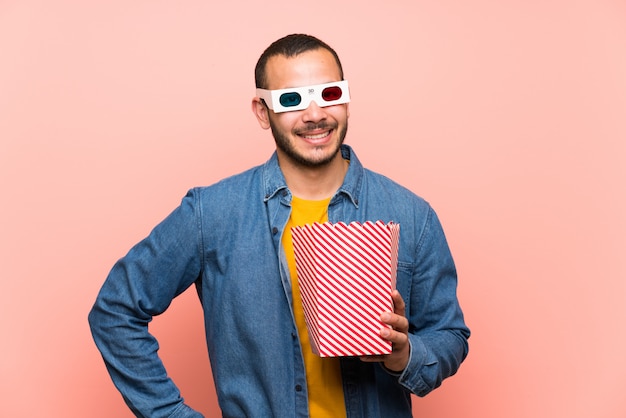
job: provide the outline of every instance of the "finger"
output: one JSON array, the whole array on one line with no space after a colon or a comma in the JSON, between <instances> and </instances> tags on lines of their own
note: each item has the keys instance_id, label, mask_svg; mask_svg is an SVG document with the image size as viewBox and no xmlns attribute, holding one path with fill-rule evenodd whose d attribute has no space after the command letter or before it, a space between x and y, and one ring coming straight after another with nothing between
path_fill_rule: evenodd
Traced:
<instances>
[{"instance_id":1,"label":"finger","mask_svg":"<svg viewBox=\"0 0 626 418\"><path fill-rule=\"evenodd\" d=\"M404 345L408 340L408 336L403 332L387 328L382 328L380 332L380 336L384 339L392 343L395 347Z\"/></svg>"},{"instance_id":2,"label":"finger","mask_svg":"<svg viewBox=\"0 0 626 418\"><path fill-rule=\"evenodd\" d=\"M398 314L393 314L389 312L384 312L386 313L381 314L380 320L384 323L390 326L395 330L405 333L408 332L408 321L405 317Z\"/></svg>"},{"instance_id":3,"label":"finger","mask_svg":"<svg viewBox=\"0 0 626 418\"><path fill-rule=\"evenodd\" d=\"M386 360L388 355L371 355L367 356L361 356L360 359L361 361L366 362L382 362Z\"/></svg>"},{"instance_id":4,"label":"finger","mask_svg":"<svg viewBox=\"0 0 626 418\"><path fill-rule=\"evenodd\" d=\"M400 293L397 289L394 289L391 294L394 308L394 312L398 315L405 316L405 303Z\"/></svg>"}]
</instances>

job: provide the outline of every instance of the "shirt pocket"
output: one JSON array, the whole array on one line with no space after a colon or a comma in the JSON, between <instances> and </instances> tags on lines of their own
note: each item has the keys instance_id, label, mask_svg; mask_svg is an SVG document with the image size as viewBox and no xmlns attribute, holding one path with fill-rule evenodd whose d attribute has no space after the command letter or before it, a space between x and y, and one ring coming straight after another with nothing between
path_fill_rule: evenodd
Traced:
<instances>
[{"instance_id":1,"label":"shirt pocket","mask_svg":"<svg viewBox=\"0 0 626 418\"><path fill-rule=\"evenodd\" d=\"M409 301L411 300L412 278L415 267L413 263L404 262L399 260L397 266L396 284L396 288L400 293L405 303L405 316L408 317L410 316L410 305Z\"/></svg>"}]
</instances>

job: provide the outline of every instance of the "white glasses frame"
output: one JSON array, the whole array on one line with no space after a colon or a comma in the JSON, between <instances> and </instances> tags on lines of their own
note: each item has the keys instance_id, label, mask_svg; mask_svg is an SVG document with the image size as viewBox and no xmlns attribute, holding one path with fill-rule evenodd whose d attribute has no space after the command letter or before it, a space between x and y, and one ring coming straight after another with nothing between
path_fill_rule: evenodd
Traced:
<instances>
[{"instance_id":1,"label":"white glasses frame","mask_svg":"<svg viewBox=\"0 0 626 418\"><path fill-rule=\"evenodd\" d=\"M283 89L271 90L256 88L256 96L263 99L269 108L276 113L303 110L307 108L313 100L318 106L323 107L342 104L350 102L349 86L347 80L343 80L337 82ZM287 93L297 93L300 97L300 103L294 106L285 106L281 104L280 97ZM322 96L322 92L329 87L339 87L342 93L339 99L327 101Z\"/></svg>"}]
</instances>

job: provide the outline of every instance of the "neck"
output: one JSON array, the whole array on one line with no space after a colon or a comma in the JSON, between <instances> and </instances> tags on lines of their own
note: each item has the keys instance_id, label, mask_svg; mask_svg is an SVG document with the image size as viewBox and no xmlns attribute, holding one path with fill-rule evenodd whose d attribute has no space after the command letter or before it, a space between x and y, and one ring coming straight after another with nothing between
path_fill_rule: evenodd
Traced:
<instances>
[{"instance_id":1,"label":"neck","mask_svg":"<svg viewBox=\"0 0 626 418\"><path fill-rule=\"evenodd\" d=\"M304 167L294 163L286 158L282 158L279 153L279 163L287 184L293 195L306 200L322 200L333 196L342 184L349 165L342 157L340 151L335 158L326 165L319 167Z\"/></svg>"}]
</instances>

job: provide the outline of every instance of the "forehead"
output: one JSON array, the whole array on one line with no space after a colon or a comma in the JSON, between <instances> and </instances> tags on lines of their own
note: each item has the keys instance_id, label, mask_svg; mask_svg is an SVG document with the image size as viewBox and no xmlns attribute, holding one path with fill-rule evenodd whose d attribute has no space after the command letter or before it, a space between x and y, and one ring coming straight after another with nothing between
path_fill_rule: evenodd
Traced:
<instances>
[{"instance_id":1,"label":"forehead","mask_svg":"<svg viewBox=\"0 0 626 418\"><path fill-rule=\"evenodd\" d=\"M268 89L279 89L319 84L335 81L340 81L341 77L339 68L332 53L325 49L320 48L302 53L292 57L288 57L284 55L277 55L270 58L267 63L266 74L268 85Z\"/></svg>"}]
</instances>

